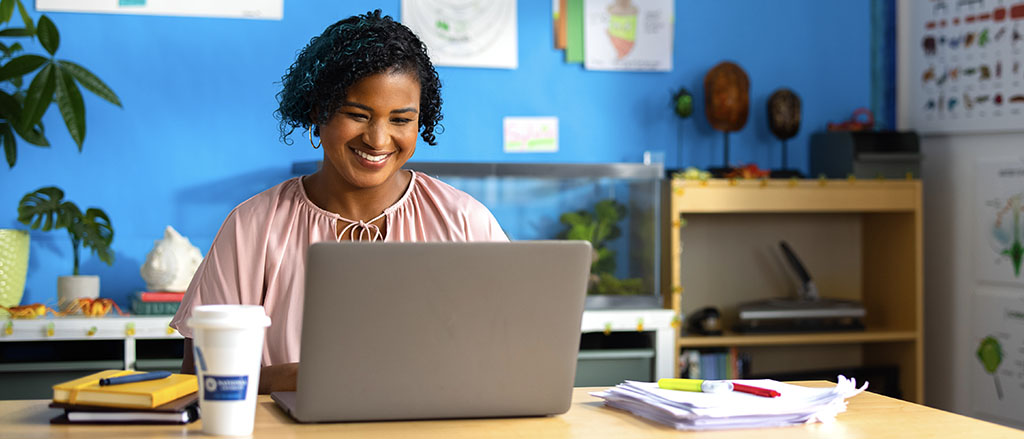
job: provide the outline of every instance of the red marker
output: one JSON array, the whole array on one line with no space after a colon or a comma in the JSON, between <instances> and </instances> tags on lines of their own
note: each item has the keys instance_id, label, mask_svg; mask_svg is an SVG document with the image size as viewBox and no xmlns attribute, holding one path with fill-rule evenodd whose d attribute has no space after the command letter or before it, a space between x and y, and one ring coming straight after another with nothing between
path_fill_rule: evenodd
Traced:
<instances>
[{"instance_id":1,"label":"red marker","mask_svg":"<svg viewBox=\"0 0 1024 439\"><path fill-rule=\"evenodd\" d=\"M777 397L781 396L781 393L775 390L768 389L736 383L732 383L734 391L748 393L764 397Z\"/></svg>"}]
</instances>

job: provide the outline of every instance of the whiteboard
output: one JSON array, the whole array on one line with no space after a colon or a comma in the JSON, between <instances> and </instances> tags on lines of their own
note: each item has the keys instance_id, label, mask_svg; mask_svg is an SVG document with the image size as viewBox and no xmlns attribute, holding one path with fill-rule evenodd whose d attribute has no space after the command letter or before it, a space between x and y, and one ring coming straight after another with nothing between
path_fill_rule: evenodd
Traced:
<instances>
[{"instance_id":1,"label":"whiteboard","mask_svg":"<svg viewBox=\"0 0 1024 439\"><path fill-rule=\"evenodd\" d=\"M923 133L944 133L1024 130L1024 3L1001 0L934 0L906 2L909 19L904 22L909 24L909 107L911 127Z\"/></svg>"},{"instance_id":2,"label":"whiteboard","mask_svg":"<svg viewBox=\"0 0 1024 439\"><path fill-rule=\"evenodd\" d=\"M36 0L36 10L41 11L128 14L186 16L264 19L280 20L283 16L283 0L118 0Z\"/></svg>"}]
</instances>

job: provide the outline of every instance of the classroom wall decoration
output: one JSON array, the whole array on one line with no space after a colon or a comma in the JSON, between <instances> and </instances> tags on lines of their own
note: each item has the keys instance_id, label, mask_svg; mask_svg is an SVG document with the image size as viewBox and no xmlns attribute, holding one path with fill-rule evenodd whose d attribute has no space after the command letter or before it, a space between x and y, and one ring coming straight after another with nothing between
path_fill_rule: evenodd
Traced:
<instances>
[{"instance_id":1,"label":"classroom wall decoration","mask_svg":"<svg viewBox=\"0 0 1024 439\"><path fill-rule=\"evenodd\" d=\"M36 0L36 9L40 11L75 12L126 14L242 18L281 20L283 15L283 0L220 0L216 1L196 0Z\"/></svg>"},{"instance_id":2,"label":"classroom wall decoration","mask_svg":"<svg viewBox=\"0 0 1024 439\"><path fill-rule=\"evenodd\" d=\"M1022 416L1020 408L1024 405L1024 297L1019 291L996 288L982 288L975 294L973 320L969 385L973 409L977 412L1019 422Z\"/></svg>"},{"instance_id":3,"label":"classroom wall decoration","mask_svg":"<svg viewBox=\"0 0 1024 439\"><path fill-rule=\"evenodd\" d=\"M1024 422L1024 414L1020 409L1024 404L1024 287L1024 276L1022 264L1024 257L1024 165L1024 157L979 159L976 166L976 233L974 239L977 290L973 296L972 335L970 378L973 409L978 412L1017 422Z\"/></svg>"},{"instance_id":4,"label":"classroom wall decoration","mask_svg":"<svg viewBox=\"0 0 1024 439\"><path fill-rule=\"evenodd\" d=\"M975 241L975 262L978 281L1007 284L1024 288L1024 223L1024 157L998 160L994 159L982 160L978 162L976 180L978 206L976 211L977 233Z\"/></svg>"},{"instance_id":5,"label":"classroom wall decoration","mask_svg":"<svg viewBox=\"0 0 1024 439\"><path fill-rule=\"evenodd\" d=\"M670 0L585 0L584 5L584 26L585 68L592 70L633 71L672 71L673 32L674 24L674 2Z\"/></svg>"},{"instance_id":6,"label":"classroom wall decoration","mask_svg":"<svg viewBox=\"0 0 1024 439\"><path fill-rule=\"evenodd\" d=\"M518 65L517 0L495 0L483 2L455 2L444 0L401 0L401 21L418 35L426 45L432 62L439 66L474 67L516 69Z\"/></svg>"},{"instance_id":7,"label":"classroom wall decoration","mask_svg":"<svg viewBox=\"0 0 1024 439\"><path fill-rule=\"evenodd\" d=\"M911 16L910 107L914 129L927 133L998 131L1018 131L1024 128L1024 2L1004 0L931 0L908 2Z\"/></svg>"}]
</instances>

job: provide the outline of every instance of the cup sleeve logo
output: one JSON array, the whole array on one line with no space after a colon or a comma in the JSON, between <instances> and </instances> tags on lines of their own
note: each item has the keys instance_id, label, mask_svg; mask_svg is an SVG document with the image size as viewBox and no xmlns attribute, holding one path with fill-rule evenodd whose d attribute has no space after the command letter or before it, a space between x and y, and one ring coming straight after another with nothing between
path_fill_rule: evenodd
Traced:
<instances>
[{"instance_id":1,"label":"cup sleeve logo","mask_svg":"<svg viewBox=\"0 0 1024 439\"><path fill-rule=\"evenodd\" d=\"M207 376L203 379L205 391L202 398L205 400L222 401L238 401L245 400L248 386L248 375L240 376Z\"/></svg>"}]
</instances>

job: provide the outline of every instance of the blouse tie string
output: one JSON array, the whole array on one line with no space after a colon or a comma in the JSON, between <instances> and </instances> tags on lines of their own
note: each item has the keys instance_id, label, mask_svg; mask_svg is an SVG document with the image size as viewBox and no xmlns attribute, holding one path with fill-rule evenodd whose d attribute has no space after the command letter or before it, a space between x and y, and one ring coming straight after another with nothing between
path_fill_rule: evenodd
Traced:
<instances>
[{"instance_id":1,"label":"blouse tie string","mask_svg":"<svg viewBox=\"0 0 1024 439\"><path fill-rule=\"evenodd\" d=\"M382 213L369 221L355 221L339 216L339 219L348 223L337 236L339 243L348 232L350 241L366 241L373 242L384 239L379 227L373 223L384 217L386 213Z\"/></svg>"}]
</instances>

